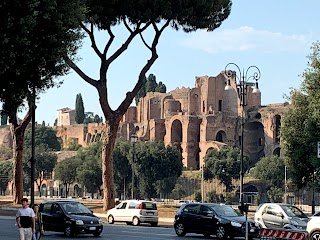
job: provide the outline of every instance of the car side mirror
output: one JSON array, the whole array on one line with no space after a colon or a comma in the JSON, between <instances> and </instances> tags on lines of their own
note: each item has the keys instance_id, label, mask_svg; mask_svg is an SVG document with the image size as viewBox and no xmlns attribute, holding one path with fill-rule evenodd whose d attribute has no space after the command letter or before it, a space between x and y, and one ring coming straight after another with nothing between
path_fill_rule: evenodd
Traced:
<instances>
[{"instance_id":1,"label":"car side mirror","mask_svg":"<svg viewBox=\"0 0 320 240\"><path fill-rule=\"evenodd\" d=\"M207 216L213 218L216 216L212 213L208 213Z\"/></svg>"}]
</instances>

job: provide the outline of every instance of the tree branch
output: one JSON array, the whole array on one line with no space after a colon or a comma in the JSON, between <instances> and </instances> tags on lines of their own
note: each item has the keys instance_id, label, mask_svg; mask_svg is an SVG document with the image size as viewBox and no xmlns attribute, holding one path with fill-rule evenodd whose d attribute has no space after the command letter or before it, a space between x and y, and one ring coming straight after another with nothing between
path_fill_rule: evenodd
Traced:
<instances>
[{"instance_id":1,"label":"tree branch","mask_svg":"<svg viewBox=\"0 0 320 240\"><path fill-rule=\"evenodd\" d=\"M96 88L98 87L98 85L99 81L93 79L86 75L68 56L65 56L64 59L69 66L85 81Z\"/></svg>"},{"instance_id":2,"label":"tree branch","mask_svg":"<svg viewBox=\"0 0 320 240\"><path fill-rule=\"evenodd\" d=\"M106 59L106 56L107 52L111 45L115 37L112 31L110 26L108 26L107 29L107 31L110 37L104 49L103 55Z\"/></svg>"},{"instance_id":3,"label":"tree branch","mask_svg":"<svg viewBox=\"0 0 320 240\"><path fill-rule=\"evenodd\" d=\"M98 48L96 44L95 38L93 32L93 23L89 23L91 24L91 30L89 30L81 21L80 25L83 30L87 33L91 41L91 46L99 57L102 58L103 56L99 49Z\"/></svg>"},{"instance_id":4,"label":"tree branch","mask_svg":"<svg viewBox=\"0 0 320 240\"><path fill-rule=\"evenodd\" d=\"M151 47L149 48L151 52L151 56L140 72L138 80L136 84L131 92L127 92L125 99L122 102L117 109L116 112L117 114L120 119L127 110L143 84L143 81L147 72L151 67L154 63L158 57L157 50L157 45L159 41L161 35L165 28L169 25L170 21L168 20L163 26L160 30L159 30L154 22L150 23L154 26L155 34Z\"/></svg>"}]
</instances>

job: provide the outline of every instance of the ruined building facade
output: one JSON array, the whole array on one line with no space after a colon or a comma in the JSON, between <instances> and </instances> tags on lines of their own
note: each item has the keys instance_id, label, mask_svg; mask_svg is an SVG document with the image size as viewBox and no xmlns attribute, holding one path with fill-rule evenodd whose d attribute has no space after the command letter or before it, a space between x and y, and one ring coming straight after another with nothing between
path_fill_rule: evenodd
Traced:
<instances>
[{"instance_id":1,"label":"ruined building facade","mask_svg":"<svg viewBox=\"0 0 320 240\"><path fill-rule=\"evenodd\" d=\"M266 155L281 155L279 136L279 130L281 126L281 118L288 108L287 104L273 104L266 106L261 106L261 93L253 92L252 88L247 88L247 105L242 115L236 80L231 80L231 90L225 90L227 80L223 72L214 77L204 76L196 77L194 88L178 88L167 93L148 93L145 97L141 98L137 106L131 106L123 117L119 127L118 135L130 140L131 134L136 134L141 141L162 141L167 145L175 145L180 148L183 158L183 163L186 168L198 169L202 166L204 156L209 149L225 145L241 147L241 123L244 118L244 154L254 163ZM74 139L80 144L85 146L99 139L103 133L104 123L92 123L85 125L81 124L57 125L57 136L61 138L66 147L70 139ZM63 113L59 112L59 117L68 119L62 114L69 114L68 111Z\"/></svg>"}]
</instances>

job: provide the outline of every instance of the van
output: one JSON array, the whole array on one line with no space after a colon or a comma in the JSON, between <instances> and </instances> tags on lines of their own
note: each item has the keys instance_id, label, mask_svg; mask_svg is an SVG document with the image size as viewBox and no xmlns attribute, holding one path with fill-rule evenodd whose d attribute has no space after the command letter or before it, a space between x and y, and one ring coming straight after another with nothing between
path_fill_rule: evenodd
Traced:
<instances>
[{"instance_id":1,"label":"van","mask_svg":"<svg viewBox=\"0 0 320 240\"><path fill-rule=\"evenodd\" d=\"M155 202L143 200L127 200L120 202L116 207L109 210L106 215L109 224L113 224L115 222L125 222L129 225L133 225L136 226L141 224L139 223L148 223L154 227L158 225L158 214L157 205Z\"/></svg>"}]
</instances>

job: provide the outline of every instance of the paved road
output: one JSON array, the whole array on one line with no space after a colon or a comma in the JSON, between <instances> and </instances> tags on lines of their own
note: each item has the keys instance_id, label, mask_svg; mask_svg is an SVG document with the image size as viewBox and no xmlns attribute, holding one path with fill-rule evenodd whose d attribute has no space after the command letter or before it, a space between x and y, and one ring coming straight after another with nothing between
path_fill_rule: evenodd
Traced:
<instances>
[{"instance_id":1,"label":"paved road","mask_svg":"<svg viewBox=\"0 0 320 240\"><path fill-rule=\"evenodd\" d=\"M181 240L181 239L185 240L206 239L201 235L189 234L183 238L177 237L175 233L173 228L153 227L148 226L150 225L140 226L128 226L125 224L112 224L114 225L105 224L104 229L102 235L98 238L96 238L91 235L81 235L72 239L80 239L89 240L93 239L120 240L160 240L169 239ZM18 240L18 233L17 229L15 225L15 221L13 217L8 217L0 216L0 239L7 240ZM62 233L46 232L44 236L40 239L43 240L57 239L62 240L70 240L70 238L66 238ZM213 236L209 239L215 239Z\"/></svg>"}]
</instances>

